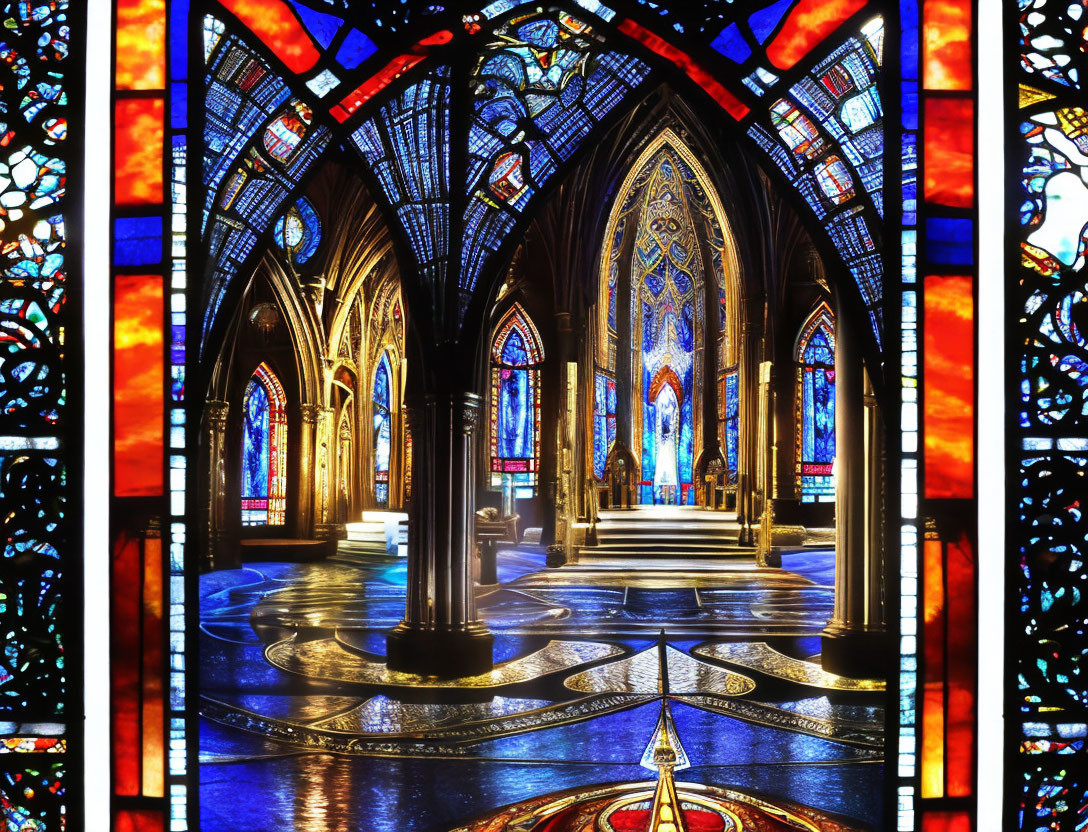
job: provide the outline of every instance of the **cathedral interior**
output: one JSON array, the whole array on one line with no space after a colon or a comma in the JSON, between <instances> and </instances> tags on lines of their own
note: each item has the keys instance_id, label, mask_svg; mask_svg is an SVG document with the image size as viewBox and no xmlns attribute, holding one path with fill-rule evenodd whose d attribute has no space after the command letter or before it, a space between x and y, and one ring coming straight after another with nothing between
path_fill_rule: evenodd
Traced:
<instances>
[{"instance_id":1,"label":"cathedral interior","mask_svg":"<svg viewBox=\"0 0 1088 832\"><path fill-rule=\"evenodd\" d=\"M838 250L751 142L728 131L670 75L638 90L560 167L532 137L552 109L567 109L607 64L570 46L591 35L569 14L537 10L503 22L496 45L466 68L496 136L527 132L515 151L465 156L477 180L455 222L417 193L390 210L389 189L448 174L432 151L435 128L417 115L450 89L441 66L409 79L375 117L323 154L230 292L206 295L198 453L200 791L203 828L326 830L356 828L430 830L876 830L884 819L886 679L894 659L887 637L885 542L888 394L872 313ZM813 200L830 207L873 199L806 114L783 98L770 123L792 155L812 168ZM309 116L301 102L272 123L246 164L304 149ZM863 148L866 126L879 133L879 103L852 92L840 115ZM516 206L520 217L509 233L469 228L474 204ZM879 22L851 40L863 59L879 63ZM449 234L450 255L440 262L419 256L439 227ZM540 87L520 115L503 90L511 81ZM226 37L210 55L209 73L226 72L232 46ZM228 206L242 185L228 173L214 198ZM210 276L224 244L213 231L204 237ZM477 232L494 240L486 258L467 244Z\"/></svg>"}]
</instances>

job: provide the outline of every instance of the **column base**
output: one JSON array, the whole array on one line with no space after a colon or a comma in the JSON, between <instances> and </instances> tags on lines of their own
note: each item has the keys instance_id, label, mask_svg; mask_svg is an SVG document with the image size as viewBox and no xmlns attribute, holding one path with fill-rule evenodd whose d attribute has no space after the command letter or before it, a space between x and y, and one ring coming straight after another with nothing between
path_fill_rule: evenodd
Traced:
<instances>
[{"instance_id":1,"label":"column base","mask_svg":"<svg viewBox=\"0 0 1088 832\"><path fill-rule=\"evenodd\" d=\"M825 671L853 678L886 678L892 665L890 651L892 643L890 635L883 631L857 631L831 625L823 632L821 650L821 664Z\"/></svg>"},{"instance_id":2,"label":"column base","mask_svg":"<svg viewBox=\"0 0 1088 832\"><path fill-rule=\"evenodd\" d=\"M387 635L387 665L390 670L448 678L476 675L493 669L493 648L494 636L479 622L463 629L451 630L412 626L403 622Z\"/></svg>"}]
</instances>

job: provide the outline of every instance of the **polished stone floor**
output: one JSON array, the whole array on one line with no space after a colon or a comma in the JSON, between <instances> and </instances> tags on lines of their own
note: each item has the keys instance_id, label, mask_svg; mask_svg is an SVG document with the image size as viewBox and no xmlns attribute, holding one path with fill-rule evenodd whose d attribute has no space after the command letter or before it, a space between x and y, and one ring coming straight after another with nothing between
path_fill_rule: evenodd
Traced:
<instances>
[{"instance_id":1,"label":"polished stone floor","mask_svg":"<svg viewBox=\"0 0 1088 832\"><path fill-rule=\"evenodd\" d=\"M499 553L499 586L479 596L482 616L496 635L496 670L454 683L387 672L383 663L384 634L403 614L404 561L335 559L317 564L258 564L201 577L200 701L201 827L205 831L287 828L315 832L362 829L441 832L496 807L561 789L647 777L639 764L660 710L663 653L674 720L692 764L679 779L760 792L819 808L876 828L882 794L884 693L879 680L854 680L823 673L811 659L819 650L819 633L832 611L833 553L811 549L784 556L782 570L764 570L743 559L690 562L601 560L548 571L542 553L528 548ZM668 647L659 650L658 633L663 627Z\"/></svg>"}]
</instances>

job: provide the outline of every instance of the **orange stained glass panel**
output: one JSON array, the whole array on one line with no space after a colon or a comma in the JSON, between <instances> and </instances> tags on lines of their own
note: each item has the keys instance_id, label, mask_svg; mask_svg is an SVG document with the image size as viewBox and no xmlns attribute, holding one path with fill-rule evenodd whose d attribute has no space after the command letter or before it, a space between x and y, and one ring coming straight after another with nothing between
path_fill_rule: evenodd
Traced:
<instances>
[{"instance_id":1,"label":"orange stained glass panel","mask_svg":"<svg viewBox=\"0 0 1088 832\"><path fill-rule=\"evenodd\" d=\"M955 811L951 812L939 811L924 811L922 818L921 832L971 832L972 827L969 814L965 811Z\"/></svg>"},{"instance_id":2,"label":"orange stained glass panel","mask_svg":"<svg viewBox=\"0 0 1088 832\"><path fill-rule=\"evenodd\" d=\"M965 534L945 545L948 609L947 677L948 697L946 724L946 792L949 797L963 797L973 794L975 746L977 642L976 583L976 570L973 546Z\"/></svg>"},{"instance_id":3,"label":"orange stained glass panel","mask_svg":"<svg viewBox=\"0 0 1088 832\"><path fill-rule=\"evenodd\" d=\"M114 794L131 796L140 795L140 732L139 675L140 633L134 622L138 622L140 613L141 548L139 539L123 533L114 541L111 568L111 636L110 641L111 729Z\"/></svg>"},{"instance_id":4,"label":"orange stained glass panel","mask_svg":"<svg viewBox=\"0 0 1088 832\"><path fill-rule=\"evenodd\" d=\"M974 138L973 103L970 99L952 98L929 98L925 103L924 137L925 167L924 197L927 202L953 207L972 208L974 203Z\"/></svg>"},{"instance_id":5,"label":"orange stained glass panel","mask_svg":"<svg viewBox=\"0 0 1088 832\"><path fill-rule=\"evenodd\" d=\"M945 640L946 618L942 541L926 539L923 550L924 567L923 586L924 619L923 630L924 657L921 775L921 796L925 798L944 796L945 723L944 688L945 666Z\"/></svg>"},{"instance_id":6,"label":"orange stained glass panel","mask_svg":"<svg viewBox=\"0 0 1088 832\"><path fill-rule=\"evenodd\" d=\"M142 662L142 753L143 757L142 780L142 795L161 798L164 794L164 736L165 732L163 679L165 671L162 634L163 606L163 581L162 540L157 534L144 539L142 623L143 627Z\"/></svg>"},{"instance_id":7,"label":"orange stained glass panel","mask_svg":"<svg viewBox=\"0 0 1088 832\"><path fill-rule=\"evenodd\" d=\"M302 25L285 3L275 0L222 0L222 4L238 17L240 21L274 52L292 72L299 73L309 71L321 57Z\"/></svg>"},{"instance_id":8,"label":"orange stained glass panel","mask_svg":"<svg viewBox=\"0 0 1088 832\"><path fill-rule=\"evenodd\" d=\"M767 56L776 67L783 70L790 69L855 13L865 7L867 0L800 0L790 13L778 34L767 47Z\"/></svg>"},{"instance_id":9,"label":"orange stained glass panel","mask_svg":"<svg viewBox=\"0 0 1088 832\"><path fill-rule=\"evenodd\" d=\"M163 279L155 275L117 275L114 284L114 447L114 492L116 496L154 496L163 494L163 418L164 414L163 367Z\"/></svg>"},{"instance_id":10,"label":"orange stained glass panel","mask_svg":"<svg viewBox=\"0 0 1088 832\"><path fill-rule=\"evenodd\" d=\"M971 13L972 0L924 0L922 45L923 49L923 84L926 89L941 90L969 90L973 88L971 41L972 18Z\"/></svg>"},{"instance_id":11,"label":"orange stained glass panel","mask_svg":"<svg viewBox=\"0 0 1088 832\"><path fill-rule=\"evenodd\" d=\"M120 205L161 203L163 197L163 161L164 107L163 98L118 99L115 104L115 152L114 179L115 199Z\"/></svg>"},{"instance_id":12,"label":"orange stained glass panel","mask_svg":"<svg viewBox=\"0 0 1088 832\"><path fill-rule=\"evenodd\" d=\"M122 90L150 90L163 89L165 85L165 0L117 0L116 6L117 20L115 51L116 57L116 87Z\"/></svg>"},{"instance_id":13,"label":"orange stained glass panel","mask_svg":"<svg viewBox=\"0 0 1088 832\"><path fill-rule=\"evenodd\" d=\"M924 287L924 361L923 365L925 497L930 498L972 498L974 494L974 453L973 424L974 402L974 370L973 281L970 276L926 276Z\"/></svg>"}]
</instances>

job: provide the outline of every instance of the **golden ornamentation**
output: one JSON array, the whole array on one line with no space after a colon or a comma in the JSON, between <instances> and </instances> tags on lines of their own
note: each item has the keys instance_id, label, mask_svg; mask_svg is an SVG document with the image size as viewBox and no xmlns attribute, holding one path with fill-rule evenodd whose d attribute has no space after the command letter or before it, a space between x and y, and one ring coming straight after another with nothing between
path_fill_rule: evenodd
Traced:
<instances>
[{"instance_id":1,"label":"golden ornamentation","mask_svg":"<svg viewBox=\"0 0 1088 832\"><path fill-rule=\"evenodd\" d=\"M570 677L563 682L568 689L588 693L606 693L659 694L663 692L657 644L632 656L587 670ZM669 645L666 649L667 656L670 692L676 694L688 693L692 694L707 693L730 696L740 696L755 690L755 682L748 677L704 663Z\"/></svg>"},{"instance_id":2,"label":"golden ornamentation","mask_svg":"<svg viewBox=\"0 0 1088 832\"><path fill-rule=\"evenodd\" d=\"M764 642L745 643L720 643L699 646L693 650L694 654L752 669L770 676L803 685L826 689L848 691L884 691L886 686L885 680L849 678L825 671L817 664L783 654Z\"/></svg>"},{"instance_id":3,"label":"golden ornamentation","mask_svg":"<svg viewBox=\"0 0 1088 832\"><path fill-rule=\"evenodd\" d=\"M1019 108L1024 108L1034 104L1054 99L1054 95L1024 84L1019 84Z\"/></svg>"},{"instance_id":4,"label":"golden ornamentation","mask_svg":"<svg viewBox=\"0 0 1088 832\"><path fill-rule=\"evenodd\" d=\"M380 686L424 688L428 689L491 688L531 681L553 673L622 654L622 649L612 645L590 642L551 641L538 651L500 665L487 673L451 679L443 679L389 670L383 662L368 659L344 648L335 639L329 638L300 642L292 638L270 645L265 652L265 657L272 665L288 672L314 679Z\"/></svg>"}]
</instances>

